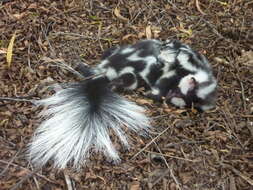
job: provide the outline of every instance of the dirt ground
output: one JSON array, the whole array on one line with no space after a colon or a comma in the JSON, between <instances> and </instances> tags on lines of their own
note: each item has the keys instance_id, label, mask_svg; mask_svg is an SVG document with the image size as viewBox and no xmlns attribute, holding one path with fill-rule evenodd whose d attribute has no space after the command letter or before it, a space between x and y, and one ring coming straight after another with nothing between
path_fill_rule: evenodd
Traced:
<instances>
[{"instance_id":1,"label":"dirt ground","mask_svg":"<svg viewBox=\"0 0 253 190\"><path fill-rule=\"evenodd\" d=\"M33 0L0 0L0 161L0 189L44 190L75 189L124 189L137 190L141 189L194 190L248 190L253 189L253 52L253 0L247 0L117 0L100 1L96 0L60 0L56 1L50 0L37 1ZM91 160L83 170L78 172L70 170L58 171L49 164L41 170L35 169L27 160L25 154L26 148L34 131L39 124L38 114L41 109L34 106L29 102L14 100L7 100L2 97L18 97L24 99L37 99L49 96L52 92L46 88L48 84L79 80L75 75L63 68L67 65L74 67L81 62L93 65L98 63L102 52L108 48L116 45L132 43L145 38L165 39L170 38L180 39L205 55L212 65L219 84L217 106L214 110L204 113L199 113L194 110L183 110L153 102L142 96L140 92L123 95L148 109L148 114L153 120L154 130L149 138L140 137L133 134L129 134L132 138L132 147L130 151L122 151L117 139L113 139L123 161L117 165L107 162L102 155L91 156ZM8 68L6 58L7 48L15 31L17 36L14 42L12 62Z\"/></svg>"}]
</instances>

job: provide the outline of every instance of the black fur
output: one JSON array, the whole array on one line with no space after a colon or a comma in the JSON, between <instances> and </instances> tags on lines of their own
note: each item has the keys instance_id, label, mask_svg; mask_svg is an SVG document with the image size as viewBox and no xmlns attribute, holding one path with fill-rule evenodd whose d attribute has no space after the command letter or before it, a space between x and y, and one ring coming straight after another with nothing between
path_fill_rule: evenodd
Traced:
<instances>
[{"instance_id":1,"label":"black fur","mask_svg":"<svg viewBox=\"0 0 253 190\"><path fill-rule=\"evenodd\" d=\"M160 101L169 94L174 91L172 94L177 94L181 93L180 97L182 97L186 104L186 107L190 107L193 103L198 106L205 105L205 100L210 98L201 98L197 96L197 90L204 87L204 83L197 84L196 88L183 95L178 86L183 78L189 75L194 75L200 71L206 75L208 79L207 84L217 83L212 73L212 69L205 57L199 53L193 50L188 46L177 40L172 40L164 42L153 40L144 40L133 45L118 47L113 47L104 52L101 63L94 70L96 74L105 73L105 77L113 84L110 86L116 86L120 89L124 88L132 90L141 86L149 87L150 91L147 95L155 100ZM186 59L188 66L182 63L178 56L180 55L185 55ZM206 100L207 104L214 104ZM168 55L162 55L163 52L167 53ZM173 74L166 76L171 72ZM197 74L196 77L200 77Z\"/></svg>"}]
</instances>

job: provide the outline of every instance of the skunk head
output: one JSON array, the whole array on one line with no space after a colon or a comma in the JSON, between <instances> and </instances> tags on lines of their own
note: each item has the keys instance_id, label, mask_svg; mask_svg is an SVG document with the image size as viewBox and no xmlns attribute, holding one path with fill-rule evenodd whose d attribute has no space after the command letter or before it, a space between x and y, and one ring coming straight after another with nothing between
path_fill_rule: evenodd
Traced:
<instances>
[{"instance_id":1,"label":"skunk head","mask_svg":"<svg viewBox=\"0 0 253 190\"><path fill-rule=\"evenodd\" d=\"M189 107L191 106L193 102L193 98L195 99L196 92L198 85L198 83L192 74L186 76L181 79L178 86L174 89L172 89L167 93L166 98L166 102L182 108L185 107Z\"/></svg>"},{"instance_id":2,"label":"skunk head","mask_svg":"<svg viewBox=\"0 0 253 190\"><path fill-rule=\"evenodd\" d=\"M216 81L206 81L204 82L199 80L198 76L196 75L189 74L181 79L178 85L175 89L170 90L167 94L165 99L167 104L168 103L169 103L181 108L188 107L192 107L192 106L200 110L204 111L213 108L215 104Z\"/></svg>"}]
</instances>

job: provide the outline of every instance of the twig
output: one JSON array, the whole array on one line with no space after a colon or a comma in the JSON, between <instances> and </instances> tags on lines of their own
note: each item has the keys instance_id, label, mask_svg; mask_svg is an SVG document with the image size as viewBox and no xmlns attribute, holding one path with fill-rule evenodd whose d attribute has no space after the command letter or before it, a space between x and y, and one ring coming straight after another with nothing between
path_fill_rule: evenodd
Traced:
<instances>
[{"instance_id":1,"label":"twig","mask_svg":"<svg viewBox=\"0 0 253 190\"><path fill-rule=\"evenodd\" d=\"M60 62L62 63L58 62L53 62L57 64L58 65L50 65L52 66L56 66L64 69L72 73L73 74L74 74L78 77L83 79L85 77L78 72L68 65L64 63Z\"/></svg>"},{"instance_id":2,"label":"twig","mask_svg":"<svg viewBox=\"0 0 253 190\"><path fill-rule=\"evenodd\" d=\"M227 40L225 41L230 41L228 40L216 30L214 26L209 22L203 18L200 19L205 22L212 30L217 36L221 38Z\"/></svg>"},{"instance_id":3,"label":"twig","mask_svg":"<svg viewBox=\"0 0 253 190\"><path fill-rule=\"evenodd\" d=\"M236 75L241 87L241 92L243 103L244 110L245 112L247 108L246 107L246 103L245 92L243 84L240 79L238 75L239 74Z\"/></svg>"},{"instance_id":4,"label":"twig","mask_svg":"<svg viewBox=\"0 0 253 190\"><path fill-rule=\"evenodd\" d=\"M28 54L27 52L28 56L28 62L27 60L29 68L31 68L30 54L30 43L28 41Z\"/></svg>"},{"instance_id":5,"label":"twig","mask_svg":"<svg viewBox=\"0 0 253 190\"><path fill-rule=\"evenodd\" d=\"M143 148L132 157L131 160L135 158L148 147L156 140L162 135L169 129L172 128L170 126L168 127L164 130L158 135L154 138L147 144L145 144L147 145Z\"/></svg>"},{"instance_id":6,"label":"twig","mask_svg":"<svg viewBox=\"0 0 253 190\"><path fill-rule=\"evenodd\" d=\"M228 164L223 163L219 163L224 167L230 169L237 175L239 176L246 181L252 186L253 186L253 180L248 176L247 176L238 170L234 168L234 167Z\"/></svg>"},{"instance_id":7,"label":"twig","mask_svg":"<svg viewBox=\"0 0 253 190\"><path fill-rule=\"evenodd\" d=\"M159 153L146 150L143 150L146 152L159 155L165 157L174 158L175 159L187 161L192 162L199 162L199 160L192 160L180 157L168 155L167 154L163 154Z\"/></svg>"},{"instance_id":8,"label":"twig","mask_svg":"<svg viewBox=\"0 0 253 190\"><path fill-rule=\"evenodd\" d=\"M11 164L15 159L20 152L21 151L21 147L11 159L8 163L7 165L0 174L0 177L4 175L4 174L8 169Z\"/></svg>"},{"instance_id":9,"label":"twig","mask_svg":"<svg viewBox=\"0 0 253 190\"><path fill-rule=\"evenodd\" d=\"M170 172L171 176L177 185L179 190L183 189L180 187L182 186L180 182L178 180L174 174L173 170L169 165L167 161L164 157L162 152L156 142L154 142L156 146L164 161L166 165Z\"/></svg>"},{"instance_id":10,"label":"twig","mask_svg":"<svg viewBox=\"0 0 253 190\"><path fill-rule=\"evenodd\" d=\"M7 140L2 137L0 137L0 139L12 146L12 147L16 147L17 145L16 144L11 142Z\"/></svg>"},{"instance_id":11,"label":"twig","mask_svg":"<svg viewBox=\"0 0 253 190\"><path fill-rule=\"evenodd\" d=\"M234 119L231 115L230 111L227 109L226 108L226 113L223 109L222 112L225 116L226 121L228 121L231 125L235 126L233 128L235 129L237 127L236 123ZM226 126L230 129L232 134L238 142L238 144L242 147L240 148L244 149L244 145L243 144L237 135L234 131L228 124L227 122L224 122ZM228 113L229 113L231 117L229 118L227 114Z\"/></svg>"},{"instance_id":12,"label":"twig","mask_svg":"<svg viewBox=\"0 0 253 190\"><path fill-rule=\"evenodd\" d=\"M14 97L0 97L0 101L15 101L26 102L30 102L32 103L36 100L27 99L16 97L12 98Z\"/></svg>"},{"instance_id":13,"label":"twig","mask_svg":"<svg viewBox=\"0 0 253 190\"><path fill-rule=\"evenodd\" d=\"M37 176L33 176L33 179L36 186L38 190L40 190L41 189L39 185L39 183L36 177Z\"/></svg>"},{"instance_id":14,"label":"twig","mask_svg":"<svg viewBox=\"0 0 253 190\"><path fill-rule=\"evenodd\" d=\"M38 172L37 169L35 175L51 183L59 185L58 184L58 183L53 181L53 180L50 179L41 174L37 173ZM22 166L18 165L14 163L10 163L11 166L17 167L25 170L30 173L32 173L34 172ZM9 162L2 160L0 160L1 163L8 164Z\"/></svg>"},{"instance_id":15,"label":"twig","mask_svg":"<svg viewBox=\"0 0 253 190\"><path fill-rule=\"evenodd\" d=\"M36 173L41 169L38 169L29 173L21 179L18 183L13 186L10 190L15 190L19 188L20 186L21 185L27 180L32 177L35 173Z\"/></svg>"},{"instance_id":16,"label":"twig","mask_svg":"<svg viewBox=\"0 0 253 190\"><path fill-rule=\"evenodd\" d=\"M197 9L202 15L206 15L206 13L202 11L202 9L200 7L199 1L197 0L195 0L195 2Z\"/></svg>"},{"instance_id":17,"label":"twig","mask_svg":"<svg viewBox=\"0 0 253 190\"><path fill-rule=\"evenodd\" d=\"M50 49L53 54L54 57L56 57L56 55L55 51L50 42L46 34L47 33L42 27L41 25L41 30L42 30L45 38L48 43Z\"/></svg>"},{"instance_id":18,"label":"twig","mask_svg":"<svg viewBox=\"0 0 253 190\"><path fill-rule=\"evenodd\" d=\"M68 174L67 175L64 171L64 175L67 187L68 190L74 190L72 183L72 181Z\"/></svg>"}]
</instances>

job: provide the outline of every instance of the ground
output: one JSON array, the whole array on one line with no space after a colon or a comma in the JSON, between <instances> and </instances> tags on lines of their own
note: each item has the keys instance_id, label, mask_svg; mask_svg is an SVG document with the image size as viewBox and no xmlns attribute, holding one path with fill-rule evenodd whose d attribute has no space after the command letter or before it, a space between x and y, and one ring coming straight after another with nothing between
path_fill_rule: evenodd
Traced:
<instances>
[{"instance_id":1,"label":"ground","mask_svg":"<svg viewBox=\"0 0 253 190\"><path fill-rule=\"evenodd\" d=\"M31 0L0 0L0 162L0 189L36 189L40 190L67 189L74 187L78 189L128 189L132 190L145 189L220 190L246 190L253 189L253 81L253 0L192 0L188 1L180 0L128 0L110 0L106 1L92 0L83 1L79 0L54 1L48 0L39 1ZM112 46L131 43L147 38L154 38L159 39L176 38L188 44L206 56L212 66L219 85L218 90L217 108L205 113L200 113L193 110L183 110L153 102L143 96L140 91L130 94L123 94L128 98L147 108L147 113L153 120L154 130L149 138L129 134L132 138L132 148L128 151L121 151L120 155L122 159L121 164L113 164L109 162L100 154L91 156L91 160L80 172L69 169L62 171L55 169L49 164L41 170L36 169L26 160L26 148L33 133L40 123L38 115L41 108L37 108L29 102L3 99L3 97L17 97L25 99L39 99L50 95L51 91L45 87L49 84L80 80L75 75L63 68L67 65L74 67L78 63L83 62L92 65L97 64L103 51ZM7 48L15 32L16 36L13 48L13 56L8 68L6 58ZM121 149L120 145L117 140L112 137L117 148Z\"/></svg>"}]
</instances>

